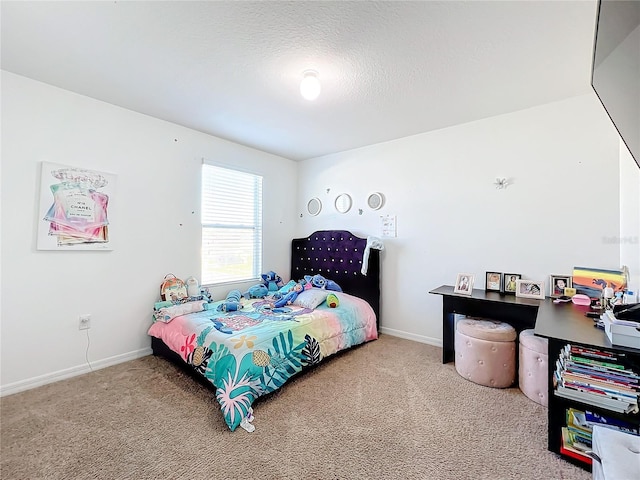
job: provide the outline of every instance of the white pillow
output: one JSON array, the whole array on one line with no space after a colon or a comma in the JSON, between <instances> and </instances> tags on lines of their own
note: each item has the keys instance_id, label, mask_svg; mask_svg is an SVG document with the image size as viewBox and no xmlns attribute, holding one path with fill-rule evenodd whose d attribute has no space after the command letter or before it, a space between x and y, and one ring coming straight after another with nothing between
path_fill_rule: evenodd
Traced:
<instances>
[{"instance_id":1,"label":"white pillow","mask_svg":"<svg viewBox=\"0 0 640 480\"><path fill-rule=\"evenodd\" d=\"M311 309L315 309L317 307L325 301L327 297L329 292L327 290L315 288L311 288L311 289L301 292L293 303L293 305Z\"/></svg>"}]
</instances>

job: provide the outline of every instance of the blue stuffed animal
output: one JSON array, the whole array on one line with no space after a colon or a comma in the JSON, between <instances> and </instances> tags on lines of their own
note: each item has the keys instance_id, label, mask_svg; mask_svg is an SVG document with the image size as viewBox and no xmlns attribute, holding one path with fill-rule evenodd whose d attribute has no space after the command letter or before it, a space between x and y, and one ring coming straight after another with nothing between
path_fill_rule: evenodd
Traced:
<instances>
[{"instance_id":1,"label":"blue stuffed animal","mask_svg":"<svg viewBox=\"0 0 640 480\"><path fill-rule=\"evenodd\" d=\"M319 274L313 276L307 275L304 276L305 281L311 284L313 287L323 289L335 291L342 292L341 287L335 282L326 278Z\"/></svg>"},{"instance_id":2,"label":"blue stuffed animal","mask_svg":"<svg viewBox=\"0 0 640 480\"><path fill-rule=\"evenodd\" d=\"M273 304L274 308L279 308L291 304L295 301L298 296L300 292L302 292L304 288L302 284L296 283L292 290Z\"/></svg>"},{"instance_id":3,"label":"blue stuffed animal","mask_svg":"<svg viewBox=\"0 0 640 480\"><path fill-rule=\"evenodd\" d=\"M240 301L242 295L239 290L231 290L228 294L224 302L217 307L217 311L225 311L227 312L236 311L242 308Z\"/></svg>"},{"instance_id":4,"label":"blue stuffed animal","mask_svg":"<svg viewBox=\"0 0 640 480\"><path fill-rule=\"evenodd\" d=\"M290 281L280 288L277 292L281 295L285 295L291 291L297 284L297 282L293 280L290 280Z\"/></svg>"},{"instance_id":5,"label":"blue stuffed animal","mask_svg":"<svg viewBox=\"0 0 640 480\"><path fill-rule=\"evenodd\" d=\"M249 290L242 295L247 299L258 298L263 298L269 293L268 289L265 285L261 284L257 284L247 289Z\"/></svg>"},{"instance_id":6,"label":"blue stuffed animal","mask_svg":"<svg viewBox=\"0 0 640 480\"><path fill-rule=\"evenodd\" d=\"M281 277L274 272L270 271L265 274L261 274L263 281L264 286L266 286L269 292L279 291L278 290L282 285L282 281Z\"/></svg>"}]
</instances>

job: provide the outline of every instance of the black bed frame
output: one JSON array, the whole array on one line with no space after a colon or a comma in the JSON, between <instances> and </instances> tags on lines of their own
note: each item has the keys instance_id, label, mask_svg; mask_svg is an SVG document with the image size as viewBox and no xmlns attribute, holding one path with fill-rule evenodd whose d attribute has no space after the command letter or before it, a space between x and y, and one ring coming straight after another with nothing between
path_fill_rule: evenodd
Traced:
<instances>
[{"instance_id":1,"label":"black bed frame","mask_svg":"<svg viewBox=\"0 0 640 480\"><path fill-rule=\"evenodd\" d=\"M348 231L342 230L325 230L315 232L305 238L292 239L292 250L290 278L297 281L308 275L319 274L337 283L344 292L364 299L371 305L376 315L378 330L380 319L380 286L379 279L380 275L379 250L370 249L367 272L366 276L361 273L363 257L367 242L366 238L360 238Z\"/></svg>"},{"instance_id":2,"label":"black bed frame","mask_svg":"<svg viewBox=\"0 0 640 480\"><path fill-rule=\"evenodd\" d=\"M365 299L375 311L378 331L380 322L380 285L379 281L380 273L379 251L371 248L368 262L367 275L361 273L363 256L367 242L366 238L360 238L348 231L340 230L326 230L314 232L307 237L292 240L291 274L290 278L297 281L308 275L319 274L337 283L344 292ZM208 388L215 390L214 386L185 362L180 355L174 352L161 340L155 337L151 337L151 344L153 355L165 358Z\"/></svg>"}]
</instances>

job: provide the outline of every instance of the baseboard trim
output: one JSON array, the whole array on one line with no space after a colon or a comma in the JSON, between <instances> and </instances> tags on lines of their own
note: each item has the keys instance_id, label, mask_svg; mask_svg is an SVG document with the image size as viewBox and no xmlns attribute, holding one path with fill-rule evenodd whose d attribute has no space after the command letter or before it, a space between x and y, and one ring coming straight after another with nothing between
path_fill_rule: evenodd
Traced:
<instances>
[{"instance_id":1,"label":"baseboard trim","mask_svg":"<svg viewBox=\"0 0 640 480\"><path fill-rule=\"evenodd\" d=\"M443 344L441 339L418 335L403 331L389 328L385 327L381 327L380 330L381 333L401 338L415 341L431 345L442 348Z\"/></svg>"},{"instance_id":2,"label":"baseboard trim","mask_svg":"<svg viewBox=\"0 0 640 480\"><path fill-rule=\"evenodd\" d=\"M0 397L17 393L44 385L80 375L128 361L143 357L152 354L151 347L91 362L91 367L86 364L62 370L20 381L5 385L0 386Z\"/></svg>"}]
</instances>

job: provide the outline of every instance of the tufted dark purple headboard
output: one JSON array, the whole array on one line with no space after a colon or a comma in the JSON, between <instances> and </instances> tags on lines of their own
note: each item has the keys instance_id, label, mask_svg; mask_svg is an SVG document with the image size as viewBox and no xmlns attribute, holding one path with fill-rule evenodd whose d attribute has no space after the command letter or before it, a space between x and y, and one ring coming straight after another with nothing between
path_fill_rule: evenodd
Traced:
<instances>
[{"instance_id":1,"label":"tufted dark purple headboard","mask_svg":"<svg viewBox=\"0 0 640 480\"><path fill-rule=\"evenodd\" d=\"M375 311L379 327L380 317L380 287L379 278L380 270L378 250L370 249L367 272L366 276L361 273L363 256L367 243L366 238L360 238L348 231L340 230L326 230L314 232L306 238L292 239L291 279L298 281L306 275L320 274L326 278L334 281L347 293L365 299Z\"/></svg>"}]
</instances>

